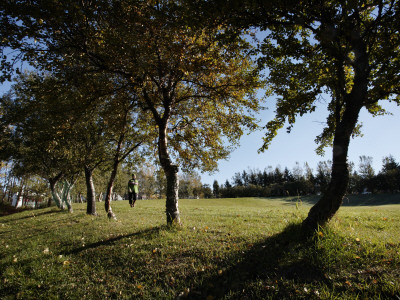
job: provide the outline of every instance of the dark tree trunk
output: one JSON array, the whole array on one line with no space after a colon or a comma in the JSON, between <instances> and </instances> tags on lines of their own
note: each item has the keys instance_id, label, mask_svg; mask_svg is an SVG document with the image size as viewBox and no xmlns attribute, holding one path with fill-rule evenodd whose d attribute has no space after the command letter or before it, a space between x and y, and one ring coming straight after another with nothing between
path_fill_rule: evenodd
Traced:
<instances>
[{"instance_id":1,"label":"dark tree trunk","mask_svg":"<svg viewBox=\"0 0 400 300\"><path fill-rule=\"evenodd\" d=\"M95 189L93 181L93 170L85 165L85 177L87 189L87 214L93 215L97 215L96 210L95 193Z\"/></svg>"},{"instance_id":2,"label":"dark tree trunk","mask_svg":"<svg viewBox=\"0 0 400 300\"><path fill-rule=\"evenodd\" d=\"M347 159L347 155L350 137L351 136L346 134L345 136L339 136L334 138L333 153L333 159L331 180L326 191L322 197L310 210L307 218L305 219L303 224L309 229L316 230L318 226L322 226L328 222L334 215L340 207L347 188L349 179Z\"/></svg>"},{"instance_id":3,"label":"dark tree trunk","mask_svg":"<svg viewBox=\"0 0 400 300\"><path fill-rule=\"evenodd\" d=\"M178 171L178 167L174 165L170 165L167 169L164 168L165 173L167 178L166 201L166 209L167 225L174 225L172 224L180 225L180 216L178 206L178 194L179 186Z\"/></svg>"},{"instance_id":4,"label":"dark tree trunk","mask_svg":"<svg viewBox=\"0 0 400 300\"><path fill-rule=\"evenodd\" d=\"M341 119L337 124L333 144L333 148L332 171L331 180L326 191L320 200L313 206L309 212L308 217L304 220L303 224L306 228L314 230L318 229L318 226L324 226L334 215L337 212L341 205L349 183L349 175L347 159L349 145L352 134L357 123L359 113L362 107L362 98L359 93L354 92L354 94L350 94L346 102L347 103L346 108ZM355 97L356 94L359 98Z\"/></svg>"},{"instance_id":5,"label":"dark tree trunk","mask_svg":"<svg viewBox=\"0 0 400 300\"><path fill-rule=\"evenodd\" d=\"M105 210L109 219L113 218L116 219L116 217L111 208L111 199L113 191L113 187L117 172L118 168L118 162L117 160L114 164L112 172L108 182L105 200Z\"/></svg>"},{"instance_id":6,"label":"dark tree trunk","mask_svg":"<svg viewBox=\"0 0 400 300\"><path fill-rule=\"evenodd\" d=\"M360 110L365 104L368 99L369 69L367 48L362 39L359 28L354 28L351 38L351 43L353 47L355 56L354 63L354 84L350 93L348 95L343 87L337 91L337 97L341 95L343 102L336 98L337 103L336 110L336 127L333 144L332 175L327 190L322 197L311 209L307 217L303 223L304 227L315 230L324 225L333 217L340 207L347 189L349 181L349 176L347 158L349 144L351 136L356 126ZM343 77L342 64L338 64L338 69ZM341 110L345 109L341 116Z\"/></svg>"},{"instance_id":7,"label":"dark tree trunk","mask_svg":"<svg viewBox=\"0 0 400 300\"><path fill-rule=\"evenodd\" d=\"M7 202L10 202L12 192L14 188L15 184L15 182L16 178L14 176L12 180L11 187L9 189L7 200Z\"/></svg>"},{"instance_id":8,"label":"dark tree trunk","mask_svg":"<svg viewBox=\"0 0 400 300\"><path fill-rule=\"evenodd\" d=\"M177 165L173 165L168 153L167 144L167 139L166 130L160 130L159 143L158 141L159 155L160 163L165 173L166 177L167 184L166 195L166 209L167 225L181 225L180 219L180 215L178 207L178 198L179 182L178 173L179 169Z\"/></svg>"},{"instance_id":9,"label":"dark tree trunk","mask_svg":"<svg viewBox=\"0 0 400 300\"><path fill-rule=\"evenodd\" d=\"M55 176L51 178L48 179L52 196L52 198L56 204L57 207L61 209L61 206L62 202L55 188L56 185L63 176L64 175L60 172Z\"/></svg>"},{"instance_id":10,"label":"dark tree trunk","mask_svg":"<svg viewBox=\"0 0 400 300\"><path fill-rule=\"evenodd\" d=\"M52 198L56 204L57 207L60 208L61 208L61 201L55 189L55 187L56 183L58 182L52 179L49 179L51 194L52 192Z\"/></svg>"}]
</instances>

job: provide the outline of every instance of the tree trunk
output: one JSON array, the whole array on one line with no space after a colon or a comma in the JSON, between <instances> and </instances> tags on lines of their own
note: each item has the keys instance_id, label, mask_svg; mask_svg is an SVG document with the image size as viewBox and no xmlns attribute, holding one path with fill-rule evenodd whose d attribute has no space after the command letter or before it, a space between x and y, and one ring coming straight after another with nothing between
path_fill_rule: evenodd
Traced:
<instances>
[{"instance_id":1,"label":"tree trunk","mask_svg":"<svg viewBox=\"0 0 400 300\"><path fill-rule=\"evenodd\" d=\"M11 187L9 189L8 195L7 202L11 202L10 200L12 196L12 192L14 188L16 179L14 176L12 180Z\"/></svg>"},{"instance_id":2,"label":"tree trunk","mask_svg":"<svg viewBox=\"0 0 400 300\"><path fill-rule=\"evenodd\" d=\"M179 191L178 166L172 165L167 168L163 168L165 172L167 181L166 198L166 209L167 225L180 225L180 215L178 207L178 189Z\"/></svg>"},{"instance_id":3,"label":"tree trunk","mask_svg":"<svg viewBox=\"0 0 400 300\"><path fill-rule=\"evenodd\" d=\"M160 163L165 173L166 177L167 184L166 195L166 209L167 225L181 225L180 219L180 215L178 207L178 196L179 184L178 173L179 169L177 165L173 165L168 153L167 144L167 138L166 129L162 130L160 129L159 133L160 133L158 145L159 151L159 155Z\"/></svg>"},{"instance_id":4,"label":"tree trunk","mask_svg":"<svg viewBox=\"0 0 400 300\"><path fill-rule=\"evenodd\" d=\"M57 207L60 208L61 208L61 200L55 188L55 186L57 182L51 181L50 182L50 188L51 190L52 198L56 204Z\"/></svg>"},{"instance_id":5,"label":"tree trunk","mask_svg":"<svg viewBox=\"0 0 400 300\"><path fill-rule=\"evenodd\" d=\"M96 210L95 191L95 189L93 181L93 170L85 165L84 171L85 169L85 177L87 189L87 214L93 215L97 215Z\"/></svg>"},{"instance_id":6,"label":"tree trunk","mask_svg":"<svg viewBox=\"0 0 400 300\"><path fill-rule=\"evenodd\" d=\"M63 175L61 172L54 177L52 178L48 178L49 183L52 196L52 198L56 204L57 207L61 209L62 209L62 201L59 195L56 190L56 185Z\"/></svg>"},{"instance_id":7,"label":"tree trunk","mask_svg":"<svg viewBox=\"0 0 400 300\"><path fill-rule=\"evenodd\" d=\"M354 28L352 32L351 41L354 51L355 57L353 65L354 67L354 83L350 93L343 92L339 89L336 96L342 95L342 104L337 98L336 109L336 126L333 144L332 175L327 190L322 197L311 209L307 217L302 224L309 229L318 229L318 226L323 226L330 220L340 207L347 189L349 181L349 176L347 158L349 144L351 136L356 126L360 110L365 104L368 99L369 72L368 55L367 48L362 39L359 28ZM343 64L338 64L338 70L342 71ZM341 110L344 108L343 114L341 116Z\"/></svg>"},{"instance_id":8,"label":"tree trunk","mask_svg":"<svg viewBox=\"0 0 400 300\"><path fill-rule=\"evenodd\" d=\"M331 180L326 191L321 198L310 210L307 218L304 220L303 225L308 229L315 230L324 225L333 217L340 207L347 189L349 180L349 175L347 159L348 150L350 139L357 122L359 113L362 106L360 105L352 105L348 104L341 121L337 126L335 133L333 145L333 152L332 167Z\"/></svg>"},{"instance_id":9,"label":"tree trunk","mask_svg":"<svg viewBox=\"0 0 400 300\"><path fill-rule=\"evenodd\" d=\"M118 162L114 162L114 166L110 176L107 188L105 200L105 210L109 219L113 218L114 219L116 220L116 217L112 210L111 205L111 199L113 191L113 186L116 176L118 168Z\"/></svg>"},{"instance_id":10,"label":"tree trunk","mask_svg":"<svg viewBox=\"0 0 400 300\"><path fill-rule=\"evenodd\" d=\"M73 211L73 209L71 203L70 195L70 191L74 184L73 182L69 183L66 179L64 182L62 194L62 202L66 204L68 209L68 212L72 213Z\"/></svg>"}]
</instances>

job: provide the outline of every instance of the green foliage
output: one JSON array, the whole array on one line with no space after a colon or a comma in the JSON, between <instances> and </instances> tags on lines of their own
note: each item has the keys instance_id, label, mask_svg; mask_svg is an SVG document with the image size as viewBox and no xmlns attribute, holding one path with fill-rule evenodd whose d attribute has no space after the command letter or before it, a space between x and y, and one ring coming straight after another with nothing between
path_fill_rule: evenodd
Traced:
<instances>
[{"instance_id":1,"label":"green foliage","mask_svg":"<svg viewBox=\"0 0 400 300\"><path fill-rule=\"evenodd\" d=\"M309 208L306 197L296 209L296 199L267 199L245 198L241 199L195 200L180 200L180 209L187 217L182 229L168 229L164 224L164 200L139 201L134 209L130 208L126 201L113 202L113 209L119 216L119 221L104 222L104 218L86 216L84 204L75 205L75 214L68 214L50 208L4 216L0 219L1 246L0 297L6 297L48 299L56 297L83 298L114 298L175 299L179 296L191 298L237 299L244 297L252 299L275 299L312 298L321 299L366 297L375 299L396 297L400 293L399 278L399 253L400 242L397 229L400 219L398 205L383 206L343 207L327 229L318 231L309 239L303 238L299 224Z\"/></svg>"},{"instance_id":2,"label":"green foliage","mask_svg":"<svg viewBox=\"0 0 400 300\"><path fill-rule=\"evenodd\" d=\"M398 101L398 92L399 48L400 40L397 32L399 4L388 0L378 4L373 1L355 1L343 3L339 1L301 1L290 3L276 3L270 4L275 10L264 7L264 4L258 4L258 8L251 7L252 18L244 19L250 24L258 26L265 30L266 36L260 46L261 55L259 62L260 67L267 69L267 83L269 95L277 95L276 117L265 126L267 132L262 150L266 150L280 128L289 123L288 132L293 125L297 117L314 111L317 106L324 102L328 103L329 114L324 131L315 139L318 144L317 152L322 154L324 147L332 145L339 123L349 121L344 113L359 105L366 108L372 115L383 115L387 113L377 102L381 100ZM352 130L352 136L359 135L361 126L356 124Z\"/></svg>"},{"instance_id":3,"label":"green foliage","mask_svg":"<svg viewBox=\"0 0 400 300\"><path fill-rule=\"evenodd\" d=\"M74 133L72 129L73 119L70 108L75 105L71 101L71 92L67 92L62 83L51 77L44 77L34 73L27 73L20 76L8 95L3 96L2 100L5 110L2 120L10 130L9 138L13 142L7 145L11 148L6 159L13 159L14 163L13 167L17 175L35 174L47 178L55 177L60 172L69 175L77 171L72 161L74 141L71 139Z\"/></svg>"},{"instance_id":4,"label":"green foliage","mask_svg":"<svg viewBox=\"0 0 400 300\"><path fill-rule=\"evenodd\" d=\"M20 35L35 38L37 44L6 43L20 51L23 58L39 69L66 72L77 83L88 74L101 74L119 83L118 87L140 104L140 114L151 113L146 125L153 129L155 136L165 131L168 137L168 148L174 161L189 170L195 167L207 171L215 169L217 160L227 156L232 147L224 147L223 135L233 147L245 128L255 128L255 119L251 114L259 108L254 98L254 90L258 85L258 79L249 55L250 45L236 34L226 37L226 28L210 17L192 25L192 14L189 3L169 1L125 1L119 2L99 1L94 5L76 4L69 1L61 5L56 1L42 1L26 3L7 2L3 7L10 23ZM15 23L13 17L22 19L20 23ZM48 51L35 51L41 47ZM154 144L154 152L159 150Z\"/></svg>"}]
</instances>

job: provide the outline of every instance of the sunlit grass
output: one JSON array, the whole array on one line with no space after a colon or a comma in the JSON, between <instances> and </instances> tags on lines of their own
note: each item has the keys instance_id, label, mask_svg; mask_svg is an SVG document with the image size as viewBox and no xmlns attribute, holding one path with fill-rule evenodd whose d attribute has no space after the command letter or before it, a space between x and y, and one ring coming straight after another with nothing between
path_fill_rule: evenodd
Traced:
<instances>
[{"instance_id":1,"label":"sunlit grass","mask_svg":"<svg viewBox=\"0 0 400 300\"><path fill-rule=\"evenodd\" d=\"M180 230L166 228L165 201L159 200L138 201L136 208L130 208L127 201L112 202L118 220L108 220L102 203L97 204L98 217L87 216L85 204L75 204L73 215L53 208L23 212L0 218L0 299L51 299L55 298L70 299L144 298L149 299L239 299L244 297L248 299L291 299L394 298L400 295L400 235L397 228L400 223L400 205L342 207L326 229L322 229L306 240L301 233L301 220L305 218L311 205L307 198L301 199L295 197L282 199L268 199L248 198L244 199L180 200L179 204L183 226Z\"/></svg>"}]
</instances>

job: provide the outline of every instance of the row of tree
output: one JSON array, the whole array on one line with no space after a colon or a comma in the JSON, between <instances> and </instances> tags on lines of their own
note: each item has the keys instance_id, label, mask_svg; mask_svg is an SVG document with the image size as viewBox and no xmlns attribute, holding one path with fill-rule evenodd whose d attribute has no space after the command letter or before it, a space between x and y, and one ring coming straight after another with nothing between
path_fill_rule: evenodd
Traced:
<instances>
[{"instance_id":1,"label":"row of tree","mask_svg":"<svg viewBox=\"0 0 400 300\"><path fill-rule=\"evenodd\" d=\"M246 41L241 30L237 32L226 26L213 13L198 17L202 21L194 20L191 12L193 3L170 1L97 1L95 6L86 1L66 1L61 5L56 1L37 1L27 2L4 1L1 7L4 17L1 21L2 32L3 72L9 67L21 72L9 63L21 58L35 70L19 75L11 91L2 97L3 159L13 161L15 172L20 175L37 174L48 181L55 201L60 208L63 202L71 209L68 193L80 174L84 173L87 189L87 214L96 214L94 172L99 169L109 170L105 207L109 217L114 217L110 204L113 187L120 165L125 162L135 169L146 159L152 161L157 157L166 179L166 212L168 224L180 223L178 204L179 168L186 170L197 168L204 171L213 170L218 159L226 157L232 148L224 143L235 145L245 129L257 126L252 114L258 110L259 102L254 99L255 90L260 84L250 52L254 46ZM18 50L6 53L7 47Z\"/></svg>"},{"instance_id":2,"label":"row of tree","mask_svg":"<svg viewBox=\"0 0 400 300\"><path fill-rule=\"evenodd\" d=\"M0 169L0 203L11 203L19 198L20 203L23 205L29 204L38 207L49 206L54 204L63 209L68 207L65 202L58 203L53 201L54 197L49 192L49 184L47 180L37 175L33 175L25 174L21 176L15 174L12 164L3 163ZM162 170L150 164L146 164L135 170L140 185L139 194L139 199L165 199L166 195L166 180ZM210 198L212 195L211 190L201 184L201 176L193 171L192 173L187 173L179 174L180 185L179 186L179 198ZM112 200L117 200L128 199L128 194L127 183L131 176L132 170L125 165L122 165L117 174L113 189ZM86 202L86 189L85 176L78 174L73 185L66 196L66 202L72 207L71 202L79 203ZM98 168L93 173L94 190L98 192L95 200L98 202L106 200L105 199L110 171ZM58 194L62 196L66 181L62 180L57 183L54 187Z\"/></svg>"},{"instance_id":3,"label":"row of tree","mask_svg":"<svg viewBox=\"0 0 400 300\"><path fill-rule=\"evenodd\" d=\"M316 105L324 105L320 95L327 95L329 115L323 132L316 138L319 153L328 145L333 149L330 182L319 202L313 207L304 223L309 229L324 224L334 215L341 204L350 182L347 154L351 137L359 134L358 114L365 107L373 116L386 114L378 102L386 99L399 103L400 55L400 5L398 0L328 1L312 0L266 1L246 0L242 1L164 0L79 1L37 0L27 1L5 0L0 2L0 22L1 80L11 80L14 74L19 74L11 92L1 98L0 115L1 160L14 162L16 173L37 175L48 180L55 202L68 204L68 194L79 173L84 173L87 190L87 214L96 214L93 175L97 169L109 169L105 208L109 216L114 216L109 203L118 169L123 162L138 167L142 158L153 162L156 158L166 177L166 215L168 224L180 223L178 203L179 169L209 171L215 169L218 160L227 156L245 130L253 130L258 126L255 115L264 101L256 98L258 88L264 88L266 95L277 97L276 117L264 126L266 133L261 151L266 150L281 128L291 129L298 116L315 111ZM252 30L263 32L262 40L252 39ZM55 187L63 181L62 193ZM24 67L33 72L20 74Z\"/></svg>"},{"instance_id":4,"label":"row of tree","mask_svg":"<svg viewBox=\"0 0 400 300\"><path fill-rule=\"evenodd\" d=\"M317 165L315 173L306 162L303 167L298 162L291 171L286 167L282 170L280 166L273 168L270 166L262 171L258 170L244 170L235 174L230 182L228 179L224 184L220 185L216 180L213 184L213 196L218 198L235 197L258 197L281 196L313 195L325 193L329 185L331 178L332 161L320 161ZM377 174L372 166L372 157L364 156L360 156L360 158L357 171L354 163L350 163L349 182L347 190L347 194L376 193L392 193L400 191L400 165L392 155L383 158L383 163L382 168Z\"/></svg>"}]
</instances>

